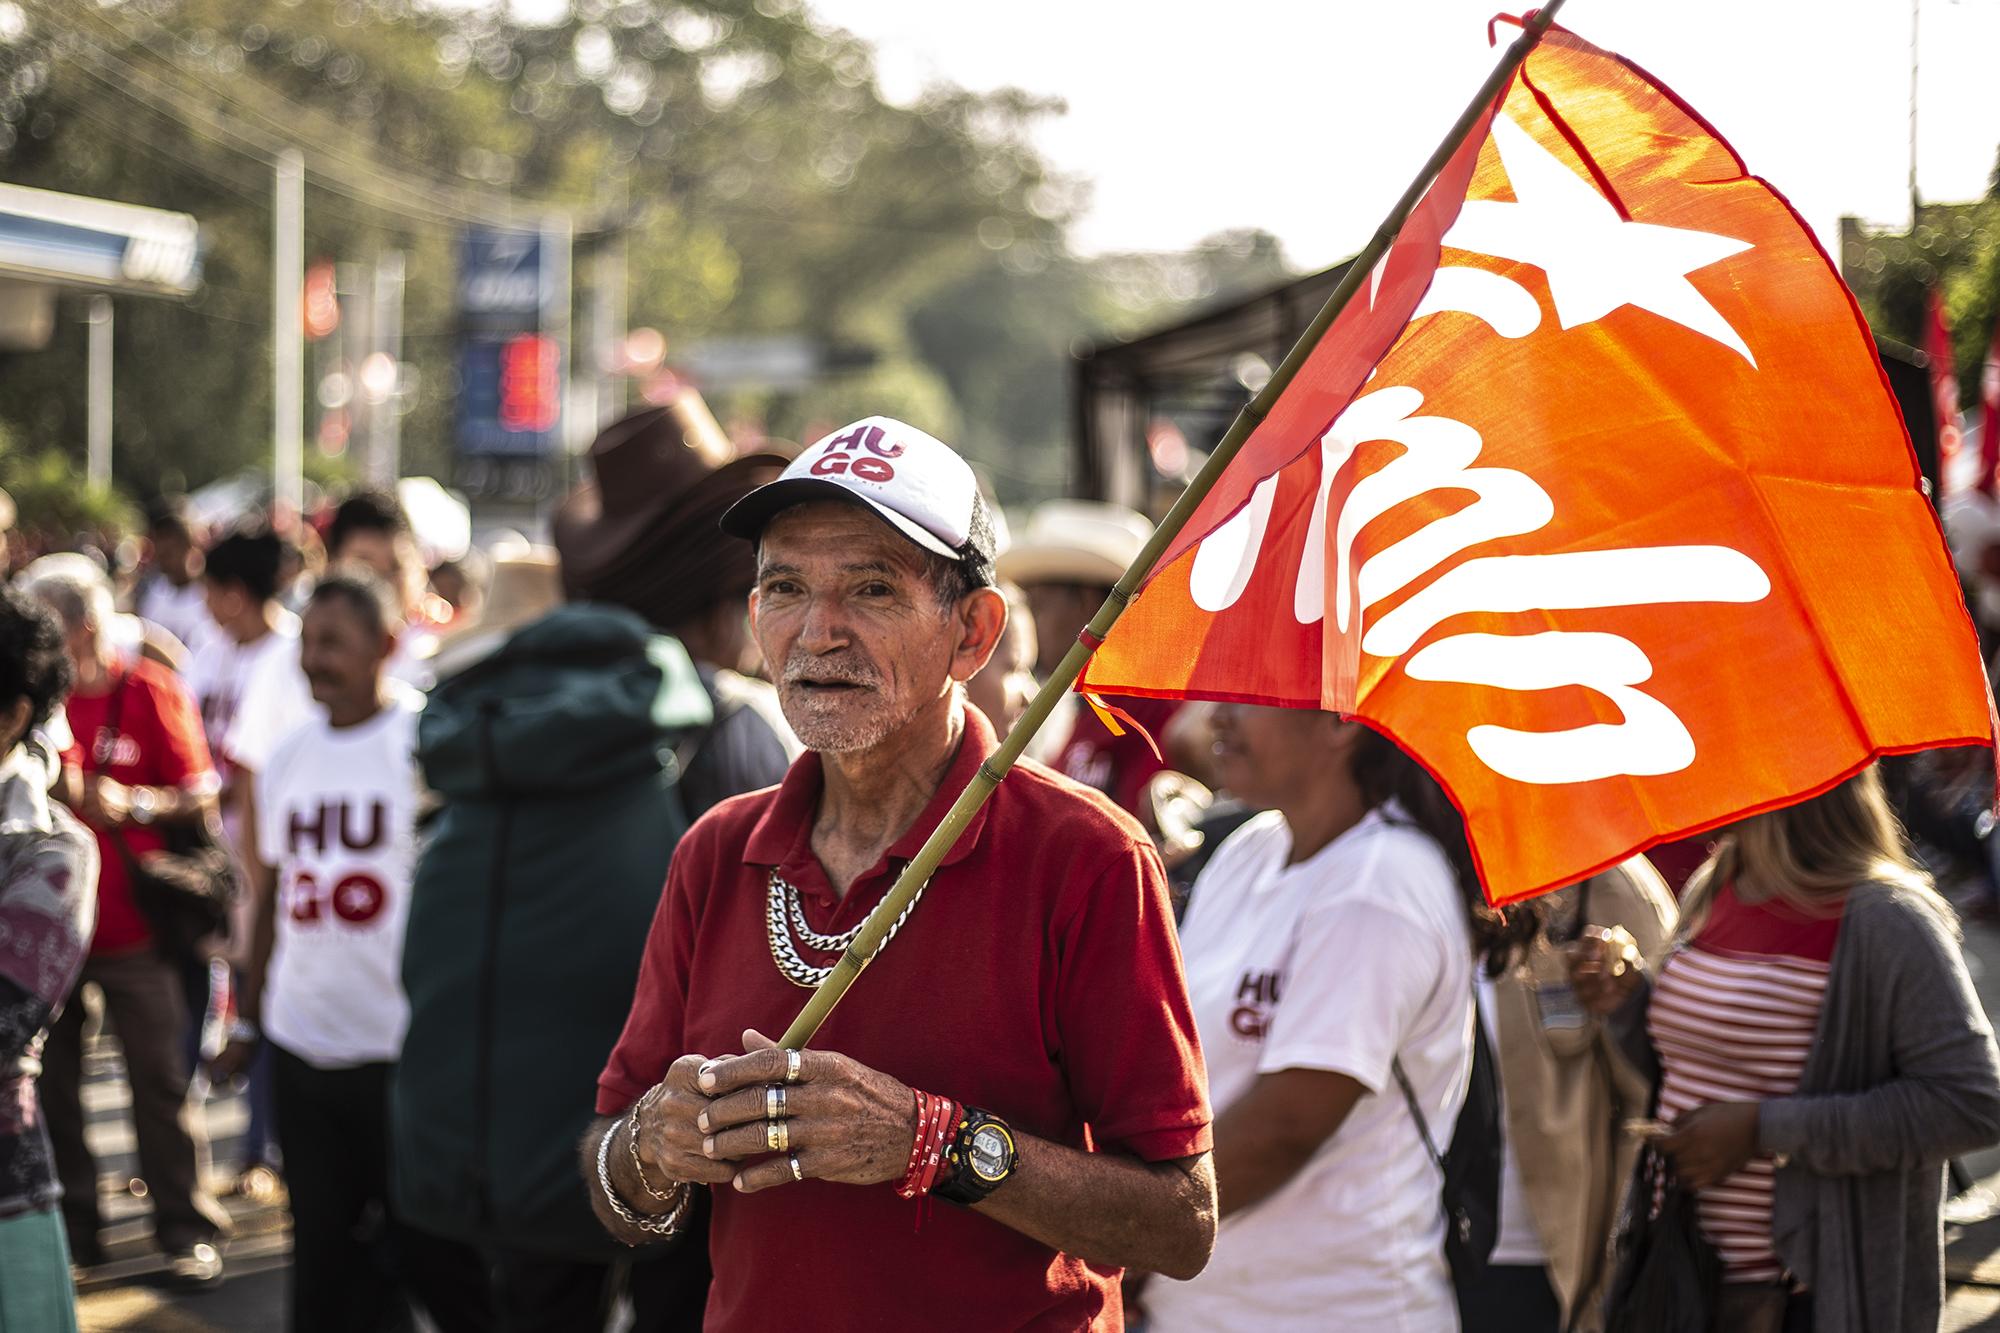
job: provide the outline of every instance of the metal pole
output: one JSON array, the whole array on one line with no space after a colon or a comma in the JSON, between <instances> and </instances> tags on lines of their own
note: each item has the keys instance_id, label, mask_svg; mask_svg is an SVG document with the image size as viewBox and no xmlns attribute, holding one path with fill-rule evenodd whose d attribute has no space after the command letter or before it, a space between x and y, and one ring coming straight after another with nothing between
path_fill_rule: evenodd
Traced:
<instances>
[{"instance_id":1,"label":"metal pole","mask_svg":"<svg viewBox=\"0 0 2000 1333\"><path fill-rule=\"evenodd\" d=\"M374 482L373 463L375 417L363 385L363 373L374 347L374 271L371 264L358 261L336 265L337 289L343 298L340 337L341 370L346 380L346 451L368 485Z\"/></svg>"},{"instance_id":2,"label":"metal pole","mask_svg":"<svg viewBox=\"0 0 2000 1333\"><path fill-rule=\"evenodd\" d=\"M304 405L303 238L304 167L302 154L294 148L279 153L275 175L273 252L273 336L274 393L273 472L274 498L278 510L297 516L302 506L303 428Z\"/></svg>"},{"instance_id":3,"label":"metal pole","mask_svg":"<svg viewBox=\"0 0 2000 1333\"><path fill-rule=\"evenodd\" d=\"M1093 618L993 755L987 758L939 825L863 923L857 935L781 1039L782 1048L802 1049L885 942L889 932L1081 673L1094 649L1086 644L1102 642L1144 580L1368 276L1437 177L1506 86L1566 1L1553 0L1529 16L1522 30L1364 249L1351 262L1338 287L1260 391L1238 416L1194 479L1169 511Z\"/></svg>"},{"instance_id":4,"label":"metal pole","mask_svg":"<svg viewBox=\"0 0 2000 1333\"><path fill-rule=\"evenodd\" d=\"M107 490L112 484L113 346L113 304L110 295L97 294L90 297L88 317L86 481L92 490Z\"/></svg>"},{"instance_id":5,"label":"metal pole","mask_svg":"<svg viewBox=\"0 0 2000 1333\"><path fill-rule=\"evenodd\" d=\"M624 413L627 400L627 378L622 367L627 325L627 237L629 225L629 175L621 171L606 191L608 231L602 239L595 266L594 331L595 376L599 385L596 427L600 428Z\"/></svg>"},{"instance_id":6,"label":"metal pole","mask_svg":"<svg viewBox=\"0 0 2000 1333\"><path fill-rule=\"evenodd\" d=\"M619 232L604 238L596 258L592 316L592 378L597 385L595 425L600 428L623 413L626 380L622 368L625 316L624 306L625 262L623 234Z\"/></svg>"},{"instance_id":7,"label":"metal pole","mask_svg":"<svg viewBox=\"0 0 2000 1333\"><path fill-rule=\"evenodd\" d=\"M596 415L577 412L579 393L571 310L574 222L567 214L545 218L542 228L543 302L540 327L542 335L555 341L559 351L558 403L560 416L553 434L555 449L536 463L548 473L536 486L536 513L538 522L545 522L552 504L565 491L574 455L583 451L595 433Z\"/></svg>"},{"instance_id":8,"label":"metal pole","mask_svg":"<svg viewBox=\"0 0 2000 1333\"><path fill-rule=\"evenodd\" d=\"M1917 226L1921 204L1918 177L1919 73L1919 52L1920 0L1911 0L1911 31L1909 59L1910 65L1908 190L1911 207L1910 229L1913 234Z\"/></svg>"},{"instance_id":9,"label":"metal pole","mask_svg":"<svg viewBox=\"0 0 2000 1333\"><path fill-rule=\"evenodd\" d=\"M372 484L386 488L393 487L400 474L400 405L397 394L402 379L401 346L405 265L402 251L386 251L376 260L372 306L373 350L387 356L396 371L396 381L378 401L371 396L368 405L370 415L368 477Z\"/></svg>"}]
</instances>

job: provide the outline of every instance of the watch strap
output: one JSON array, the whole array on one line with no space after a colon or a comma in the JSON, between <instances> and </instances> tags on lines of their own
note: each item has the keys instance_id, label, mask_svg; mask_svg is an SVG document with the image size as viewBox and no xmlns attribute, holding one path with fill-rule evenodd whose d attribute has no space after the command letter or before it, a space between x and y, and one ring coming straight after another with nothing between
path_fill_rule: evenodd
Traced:
<instances>
[{"instance_id":1,"label":"watch strap","mask_svg":"<svg viewBox=\"0 0 2000 1333\"><path fill-rule=\"evenodd\" d=\"M956 1135L946 1150L947 1172L931 1192L947 1202L968 1206L981 1202L1008 1180L1018 1165L1019 1156L1011 1127L1003 1120L989 1112L973 1107L966 1107ZM997 1129L1007 1144L1007 1159L998 1178L983 1177L972 1164L974 1138L983 1130Z\"/></svg>"}]
</instances>

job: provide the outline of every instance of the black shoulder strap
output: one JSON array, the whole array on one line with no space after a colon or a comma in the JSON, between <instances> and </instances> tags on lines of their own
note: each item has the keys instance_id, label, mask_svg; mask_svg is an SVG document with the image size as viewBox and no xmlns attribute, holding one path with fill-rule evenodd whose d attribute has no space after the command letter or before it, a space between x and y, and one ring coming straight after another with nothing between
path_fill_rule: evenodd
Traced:
<instances>
[{"instance_id":1,"label":"black shoulder strap","mask_svg":"<svg viewBox=\"0 0 2000 1333\"><path fill-rule=\"evenodd\" d=\"M1438 1148L1413 1086L1399 1056L1392 1058L1391 1072L1397 1083L1413 1118L1428 1155L1441 1172L1446 1169L1444 1157ZM1473 995L1473 1043L1472 1062L1468 1076L1469 1080L1477 1076L1483 1055L1489 1055L1476 985ZM1468 1098L1472 1095L1469 1083Z\"/></svg>"},{"instance_id":2,"label":"black shoulder strap","mask_svg":"<svg viewBox=\"0 0 2000 1333\"><path fill-rule=\"evenodd\" d=\"M1398 1056L1392 1059L1392 1073L1400 1088L1430 1158L1442 1172L1445 1166L1442 1156L1436 1146L1431 1132L1412 1084Z\"/></svg>"}]
</instances>

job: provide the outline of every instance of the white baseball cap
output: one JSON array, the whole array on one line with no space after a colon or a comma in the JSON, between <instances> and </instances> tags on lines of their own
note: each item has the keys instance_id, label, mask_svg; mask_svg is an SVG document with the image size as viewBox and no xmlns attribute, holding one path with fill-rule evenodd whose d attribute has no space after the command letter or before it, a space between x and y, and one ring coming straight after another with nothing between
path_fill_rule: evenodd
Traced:
<instances>
[{"instance_id":1,"label":"white baseball cap","mask_svg":"<svg viewBox=\"0 0 2000 1333\"><path fill-rule=\"evenodd\" d=\"M775 480L749 493L723 513L719 526L728 534L754 541L771 518L783 509L814 499L845 498L862 502L914 544L948 559L966 560L989 571L994 555L993 528L971 466L945 444L915 427L885 416L871 416L841 428L802 451Z\"/></svg>"}]
</instances>

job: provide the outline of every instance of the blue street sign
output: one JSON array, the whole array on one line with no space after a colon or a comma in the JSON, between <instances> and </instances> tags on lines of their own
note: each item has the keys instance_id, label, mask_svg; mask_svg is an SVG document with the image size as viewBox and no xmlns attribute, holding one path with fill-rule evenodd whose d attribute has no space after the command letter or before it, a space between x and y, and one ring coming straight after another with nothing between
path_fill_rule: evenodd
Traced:
<instances>
[{"instance_id":1,"label":"blue street sign","mask_svg":"<svg viewBox=\"0 0 2000 1333\"><path fill-rule=\"evenodd\" d=\"M466 457L531 458L555 456L560 450L564 349L547 332L560 324L566 299L567 257L560 234L471 226L461 237L457 297L459 337L458 450Z\"/></svg>"}]
</instances>

